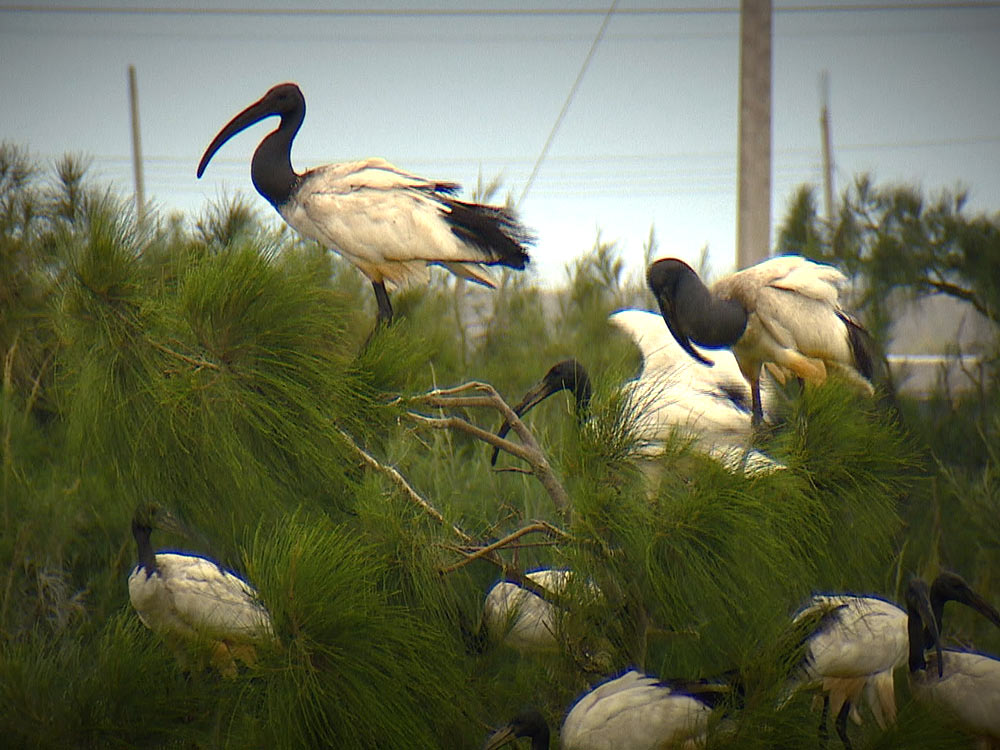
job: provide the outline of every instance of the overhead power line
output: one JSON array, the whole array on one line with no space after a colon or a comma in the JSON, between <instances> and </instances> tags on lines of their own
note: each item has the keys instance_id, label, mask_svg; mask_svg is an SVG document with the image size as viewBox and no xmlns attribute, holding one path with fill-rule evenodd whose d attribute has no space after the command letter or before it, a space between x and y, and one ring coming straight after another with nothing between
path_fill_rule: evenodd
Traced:
<instances>
[{"instance_id":1,"label":"overhead power line","mask_svg":"<svg viewBox=\"0 0 1000 750\"><path fill-rule=\"evenodd\" d=\"M518 200L518 206L523 201L529 190L548 151L558 129L561 124L578 89L591 60L599 44L603 37L611 17L618 4L618 0L614 0L608 10L570 90L536 161Z\"/></svg>"},{"instance_id":2,"label":"overhead power line","mask_svg":"<svg viewBox=\"0 0 1000 750\"><path fill-rule=\"evenodd\" d=\"M320 16L347 17L450 17L601 16L606 12L599 8L564 7L560 8L348 8L275 8L137 7L78 6L30 4L0 4L0 12L122 15L219 16L301 17ZM1000 8L1000 0L973 0L958 2L925 2L901 0L897 2L865 2L783 5L772 8L775 14L905 11L975 10ZM638 16L715 15L738 15L739 6L725 7L683 6L679 7L646 7L628 8L616 11L619 15Z\"/></svg>"}]
</instances>

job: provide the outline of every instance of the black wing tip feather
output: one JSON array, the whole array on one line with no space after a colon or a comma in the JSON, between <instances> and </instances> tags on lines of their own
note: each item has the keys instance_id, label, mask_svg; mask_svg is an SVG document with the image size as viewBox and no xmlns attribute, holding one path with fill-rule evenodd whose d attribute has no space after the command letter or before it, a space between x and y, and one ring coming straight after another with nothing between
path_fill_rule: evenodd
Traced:
<instances>
[{"instance_id":1,"label":"black wing tip feather","mask_svg":"<svg viewBox=\"0 0 1000 750\"><path fill-rule=\"evenodd\" d=\"M463 241L474 247L485 256L480 262L489 265L503 265L518 270L523 270L530 259L526 248L535 242L535 237L516 217L511 211L503 207L472 203L447 198L443 203L445 208L443 212L444 218L451 226L451 231Z\"/></svg>"},{"instance_id":2,"label":"black wing tip feather","mask_svg":"<svg viewBox=\"0 0 1000 750\"><path fill-rule=\"evenodd\" d=\"M876 375L876 364L881 358L871 334L853 318L845 313L838 311L837 315L845 325L848 336L848 340L858 372L870 382L874 382Z\"/></svg>"}]
</instances>

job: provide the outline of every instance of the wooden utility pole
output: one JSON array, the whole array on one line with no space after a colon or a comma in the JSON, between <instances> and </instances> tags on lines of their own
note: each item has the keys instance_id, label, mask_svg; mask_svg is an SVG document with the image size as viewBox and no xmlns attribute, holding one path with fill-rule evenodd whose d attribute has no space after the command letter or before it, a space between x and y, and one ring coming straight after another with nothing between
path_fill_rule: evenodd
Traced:
<instances>
[{"instance_id":1,"label":"wooden utility pole","mask_svg":"<svg viewBox=\"0 0 1000 750\"><path fill-rule=\"evenodd\" d=\"M771 47L772 25L772 11L771 0L740 0L740 79L738 173L737 266L743 268L766 258L770 252L771 140L771 80L772 58Z\"/></svg>"},{"instance_id":2,"label":"wooden utility pole","mask_svg":"<svg viewBox=\"0 0 1000 750\"><path fill-rule=\"evenodd\" d=\"M137 88L136 73L134 65L128 65L129 96L130 100L133 160L137 217L140 221L143 219L145 206L142 158L139 122Z\"/></svg>"},{"instance_id":3,"label":"wooden utility pole","mask_svg":"<svg viewBox=\"0 0 1000 750\"><path fill-rule=\"evenodd\" d=\"M833 173L829 109L829 74L825 70L821 75L820 81L821 91L821 109L820 120L822 140L823 173L824 179L824 202L825 214L828 225L832 227L834 222Z\"/></svg>"}]
</instances>

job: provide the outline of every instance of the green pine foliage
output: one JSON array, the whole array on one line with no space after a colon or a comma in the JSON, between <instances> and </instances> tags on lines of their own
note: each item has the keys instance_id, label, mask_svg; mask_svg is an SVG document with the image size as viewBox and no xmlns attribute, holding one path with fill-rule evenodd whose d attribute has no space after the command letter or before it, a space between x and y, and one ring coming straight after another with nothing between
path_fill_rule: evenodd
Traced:
<instances>
[{"instance_id":1,"label":"green pine foliage","mask_svg":"<svg viewBox=\"0 0 1000 750\"><path fill-rule=\"evenodd\" d=\"M770 748L812 746L820 718L807 694L786 699L786 683L802 654L803 627L791 627L791 616L813 591L865 591L898 599L910 575L954 569L999 603L997 423L974 410L956 411L936 440L935 406L871 401L835 379L823 386L785 389L778 423L760 445L788 469L749 478L725 469L678 437L652 458L637 445L635 415L619 389L640 364L633 343L607 323L607 314L623 307L655 308L641 278L627 278L614 246L600 240L570 267L567 290L543 291L528 274L503 273L492 293L437 273L429 286L394 292L396 323L375 331L371 286L347 263L257 216L253 201L224 200L196 218L137 219L124 201L89 184L79 158L61 161L51 184L23 152L0 147L0 358L2 368L0 499L0 732L10 747L479 747L488 732L527 705L537 705L557 731L570 705L588 688L634 665L662 677L693 679L726 673L738 686L714 720L710 747ZM129 523L137 504L152 498L174 510L194 532L185 537L153 531L153 546L205 554L246 575L271 615L275 632L231 678L182 646L178 649L142 625L129 603L126 580L137 559ZM581 418L568 394L548 400L525 419L572 506L565 514L522 460L503 452L494 470L490 446L462 429L429 427L427 418L457 417L492 433L503 416L481 405L427 406L420 394L473 380L489 383L511 404L555 362L572 355L585 364L596 386L588 417ZM558 650L522 656L482 629L481 607L503 561L515 571L568 567L575 575L559 596ZM871 718L850 730L858 747L962 747L967 740L911 702L901 678L899 724L882 732ZM1000 652L1000 635L970 614L949 610L948 632L987 651ZM785 243L823 244L824 231L793 226ZM491 554L481 548L538 521L541 525ZM810 202L802 195L793 214L808 221ZM971 444L965 452L946 444L960 435Z\"/></svg>"}]
</instances>

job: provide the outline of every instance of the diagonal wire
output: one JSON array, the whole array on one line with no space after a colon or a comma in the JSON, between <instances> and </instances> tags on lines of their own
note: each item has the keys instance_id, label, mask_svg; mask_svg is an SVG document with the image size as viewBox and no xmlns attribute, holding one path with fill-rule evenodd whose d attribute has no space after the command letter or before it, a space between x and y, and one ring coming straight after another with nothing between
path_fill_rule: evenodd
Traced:
<instances>
[{"instance_id":1,"label":"diagonal wire","mask_svg":"<svg viewBox=\"0 0 1000 750\"><path fill-rule=\"evenodd\" d=\"M618 0L614 0L608 10L570 90L536 161L515 206L520 206L532 185L541 165L568 110L570 105L576 94L597 48L603 37L612 15L618 4Z\"/></svg>"}]
</instances>

